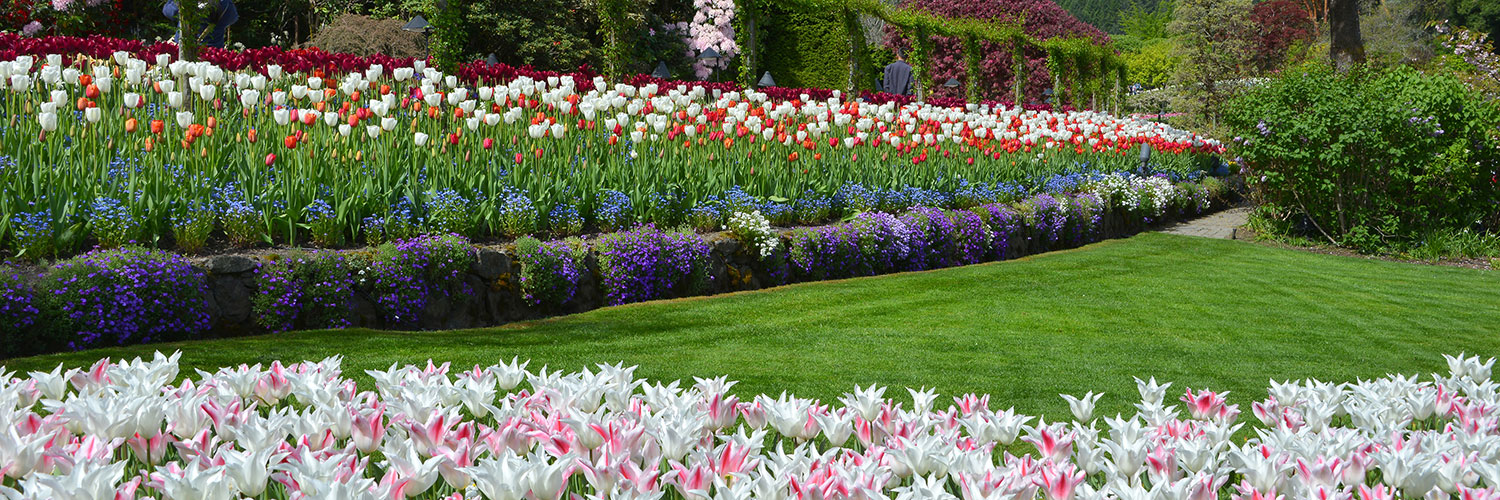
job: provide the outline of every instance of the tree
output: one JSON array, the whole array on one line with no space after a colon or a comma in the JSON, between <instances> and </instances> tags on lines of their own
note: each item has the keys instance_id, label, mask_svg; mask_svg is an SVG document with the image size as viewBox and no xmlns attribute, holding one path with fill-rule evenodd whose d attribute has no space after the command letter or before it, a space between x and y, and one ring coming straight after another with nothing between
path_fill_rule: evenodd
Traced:
<instances>
[{"instance_id":1,"label":"tree","mask_svg":"<svg viewBox=\"0 0 1500 500\"><path fill-rule=\"evenodd\" d=\"M1460 25L1488 35L1489 40L1500 39L1500 2L1493 0L1450 0L1449 5L1453 15L1453 21Z\"/></svg>"},{"instance_id":2,"label":"tree","mask_svg":"<svg viewBox=\"0 0 1500 500\"><path fill-rule=\"evenodd\" d=\"M1314 26L1310 14L1300 5L1292 0L1274 0L1256 4L1251 13L1251 20L1256 29L1253 62L1261 72L1273 71L1284 63L1291 48L1299 44L1310 42L1314 34Z\"/></svg>"},{"instance_id":3,"label":"tree","mask_svg":"<svg viewBox=\"0 0 1500 500\"><path fill-rule=\"evenodd\" d=\"M1359 64L1364 63L1366 59L1360 28L1360 9L1358 0L1330 0L1328 16L1331 40L1330 49L1330 58L1338 69L1346 69L1353 64Z\"/></svg>"},{"instance_id":4,"label":"tree","mask_svg":"<svg viewBox=\"0 0 1500 500\"><path fill-rule=\"evenodd\" d=\"M1124 35L1135 38L1143 43L1170 36L1169 28L1175 7L1172 1L1163 1L1157 3L1154 8L1149 9L1136 2L1132 2L1130 8L1119 12L1119 25Z\"/></svg>"},{"instance_id":5,"label":"tree","mask_svg":"<svg viewBox=\"0 0 1500 500\"><path fill-rule=\"evenodd\" d=\"M1223 102L1230 97L1229 86L1223 85L1220 81L1236 79L1243 75L1243 68L1249 57L1251 46L1248 36L1254 30L1250 21L1251 0L1183 0L1176 7L1170 28L1179 41L1182 60L1178 67L1176 79L1183 89L1181 101L1175 106L1210 124L1215 124Z\"/></svg>"}]
</instances>

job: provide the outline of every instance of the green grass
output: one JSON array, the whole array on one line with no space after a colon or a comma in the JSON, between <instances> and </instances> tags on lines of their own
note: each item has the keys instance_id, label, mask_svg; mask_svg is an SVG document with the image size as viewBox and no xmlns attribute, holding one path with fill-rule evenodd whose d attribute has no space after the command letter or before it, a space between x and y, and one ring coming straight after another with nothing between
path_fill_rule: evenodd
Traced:
<instances>
[{"instance_id":1,"label":"green grass","mask_svg":"<svg viewBox=\"0 0 1500 500\"><path fill-rule=\"evenodd\" d=\"M901 386L935 386L942 394L991 393L997 405L1061 418L1068 412L1058 393L1107 392L1097 415L1125 412L1137 400L1132 375L1174 382L1174 393L1188 386L1230 390L1237 404L1264 398L1268 379L1308 378L1347 381L1393 373L1447 372L1441 353L1500 354L1500 273L1357 259L1276 249L1245 243L1150 233L1021 260L928 272L799 285L764 291L610 308L572 316L482 330L406 333L365 331L310 332L91 351L9 360L9 369L30 370L89 363L102 356L117 358L182 349L184 367L210 368L222 365L344 356L346 372L368 387L364 369L436 359L463 367L517 357L533 359L532 368L575 370L601 362L639 364L638 376L664 380L725 374L742 382L734 389L742 395L788 391L829 401L858 384L884 384L905 399Z\"/></svg>"}]
</instances>

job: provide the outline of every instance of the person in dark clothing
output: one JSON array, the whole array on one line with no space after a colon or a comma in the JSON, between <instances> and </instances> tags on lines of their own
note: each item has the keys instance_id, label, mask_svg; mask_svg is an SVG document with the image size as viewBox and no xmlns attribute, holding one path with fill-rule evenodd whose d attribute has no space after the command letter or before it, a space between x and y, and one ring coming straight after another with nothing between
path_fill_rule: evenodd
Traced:
<instances>
[{"instance_id":1,"label":"person in dark clothing","mask_svg":"<svg viewBox=\"0 0 1500 500\"><path fill-rule=\"evenodd\" d=\"M200 8L207 10L207 29L203 33L200 39L202 46L224 48L226 41L228 28L238 20L238 12L232 0L210 0L205 3L200 3ZM170 19L176 19L179 12L178 1L168 1L164 3L163 14Z\"/></svg>"},{"instance_id":2,"label":"person in dark clothing","mask_svg":"<svg viewBox=\"0 0 1500 500\"><path fill-rule=\"evenodd\" d=\"M901 95L910 95L913 69L904 59L904 55L899 49L896 53L896 60L884 68L882 80L882 90L887 93Z\"/></svg>"}]
</instances>

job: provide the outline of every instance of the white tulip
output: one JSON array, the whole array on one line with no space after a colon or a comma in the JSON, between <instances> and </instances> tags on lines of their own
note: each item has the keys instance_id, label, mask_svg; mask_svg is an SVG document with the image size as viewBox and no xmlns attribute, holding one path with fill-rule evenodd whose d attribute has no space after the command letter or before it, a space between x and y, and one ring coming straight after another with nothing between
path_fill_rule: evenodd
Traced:
<instances>
[{"instance_id":1,"label":"white tulip","mask_svg":"<svg viewBox=\"0 0 1500 500\"><path fill-rule=\"evenodd\" d=\"M51 132L56 130L58 126L58 115L54 112L42 112L38 114L38 121L40 126L44 132Z\"/></svg>"},{"instance_id":2,"label":"white tulip","mask_svg":"<svg viewBox=\"0 0 1500 500\"><path fill-rule=\"evenodd\" d=\"M180 128L186 129L193 123L194 115L191 111L176 112L176 121Z\"/></svg>"}]
</instances>

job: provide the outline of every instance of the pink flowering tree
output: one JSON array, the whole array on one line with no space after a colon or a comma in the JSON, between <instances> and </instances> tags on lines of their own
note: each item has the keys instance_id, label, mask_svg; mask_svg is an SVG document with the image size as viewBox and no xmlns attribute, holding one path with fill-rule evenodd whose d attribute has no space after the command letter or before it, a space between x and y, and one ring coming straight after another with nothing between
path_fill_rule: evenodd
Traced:
<instances>
[{"instance_id":1,"label":"pink flowering tree","mask_svg":"<svg viewBox=\"0 0 1500 500\"><path fill-rule=\"evenodd\" d=\"M676 23L671 27L682 33L687 46L687 56L694 60L693 69L698 79L707 78L713 71L727 68L731 59L740 52L735 40L735 33L732 23L735 17L736 7L733 0L694 0L693 4L696 11L691 22ZM721 56L714 64L710 65L696 58L703 52L711 47Z\"/></svg>"}]
</instances>

